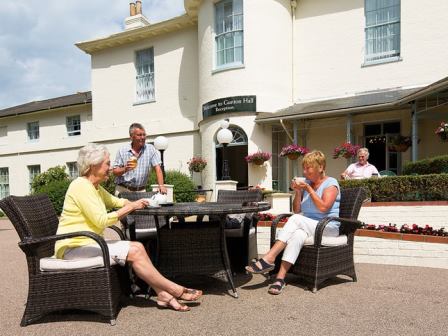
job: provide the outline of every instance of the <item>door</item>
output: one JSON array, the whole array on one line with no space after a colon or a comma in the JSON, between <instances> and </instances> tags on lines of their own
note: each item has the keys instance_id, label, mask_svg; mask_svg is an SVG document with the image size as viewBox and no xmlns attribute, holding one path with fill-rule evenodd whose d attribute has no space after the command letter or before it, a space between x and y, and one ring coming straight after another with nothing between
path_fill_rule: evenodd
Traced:
<instances>
[{"instance_id":1,"label":"door","mask_svg":"<svg viewBox=\"0 0 448 336\"><path fill-rule=\"evenodd\" d=\"M364 125L364 144L370 153L368 161L376 167L378 171L385 170L389 170L394 172L397 174L401 172L401 153L389 151L389 143L392 136L401 134L401 129L400 122L390 122L386 123L368 124Z\"/></svg>"},{"instance_id":2,"label":"door","mask_svg":"<svg viewBox=\"0 0 448 336\"><path fill-rule=\"evenodd\" d=\"M231 143L225 147L218 143L215 137L216 149L216 164L217 180L221 180L223 175L223 169L224 165L228 165L228 172L231 180L238 181L237 188L243 188L248 186L248 165L244 158L248 155L247 137L246 133L239 127L232 125L228 129L232 132L233 138Z\"/></svg>"}]
</instances>

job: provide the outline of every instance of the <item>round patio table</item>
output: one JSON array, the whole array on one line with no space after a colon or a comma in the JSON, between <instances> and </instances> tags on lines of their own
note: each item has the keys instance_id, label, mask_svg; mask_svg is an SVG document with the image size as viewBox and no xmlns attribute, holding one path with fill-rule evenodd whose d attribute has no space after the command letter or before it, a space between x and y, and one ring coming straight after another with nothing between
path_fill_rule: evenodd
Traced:
<instances>
[{"instance_id":1,"label":"round patio table","mask_svg":"<svg viewBox=\"0 0 448 336\"><path fill-rule=\"evenodd\" d=\"M208 275L221 278L227 281L231 288L234 298L238 296L233 280L228 256L224 229L226 220L226 214L253 213L270 209L270 205L265 202L242 204L234 204L211 202L203 203L175 203L171 205L156 207L150 207L134 211L131 215L143 215L154 216L157 228L158 248L157 266L160 272L168 277L187 274L197 274ZM168 218L176 217L179 221L160 227L158 216L164 216ZM185 217L197 215L196 221L185 221ZM202 221L203 216L209 216L209 221Z\"/></svg>"}]
</instances>

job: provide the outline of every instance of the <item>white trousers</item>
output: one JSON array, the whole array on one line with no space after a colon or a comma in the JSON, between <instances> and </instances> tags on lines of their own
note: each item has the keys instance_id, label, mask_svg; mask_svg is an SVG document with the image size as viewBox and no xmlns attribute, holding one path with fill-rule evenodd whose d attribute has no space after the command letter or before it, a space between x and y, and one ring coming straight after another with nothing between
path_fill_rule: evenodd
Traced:
<instances>
[{"instance_id":1,"label":"white trousers","mask_svg":"<svg viewBox=\"0 0 448 336\"><path fill-rule=\"evenodd\" d=\"M282 260L292 264L294 264L297 259L306 239L309 237L314 237L315 231L318 221L299 214L293 214L288 220L278 235L277 240L284 242L286 245L283 255ZM332 226L327 226L324 231L323 235L337 237L339 234L339 229Z\"/></svg>"}]
</instances>

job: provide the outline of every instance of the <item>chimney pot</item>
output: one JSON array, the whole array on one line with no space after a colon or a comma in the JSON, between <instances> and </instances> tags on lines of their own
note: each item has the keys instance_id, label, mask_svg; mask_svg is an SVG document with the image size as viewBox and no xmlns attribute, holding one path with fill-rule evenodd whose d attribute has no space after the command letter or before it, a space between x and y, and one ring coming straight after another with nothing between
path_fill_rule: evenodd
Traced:
<instances>
[{"instance_id":1,"label":"chimney pot","mask_svg":"<svg viewBox=\"0 0 448 336\"><path fill-rule=\"evenodd\" d=\"M135 3L132 2L128 5L130 5L130 16L135 16L136 14L136 7Z\"/></svg>"},{"instance_id":2,"label":"chimney pot","mask_svg":"<svg viewBox=\"0 0 448 336\"><path fill-rule=\"evenodd\" d=\"M136 8L136 14L142 14L142 2L140 0L136 0L136 4L135 2Z\"/></svg>"}]
</instances>

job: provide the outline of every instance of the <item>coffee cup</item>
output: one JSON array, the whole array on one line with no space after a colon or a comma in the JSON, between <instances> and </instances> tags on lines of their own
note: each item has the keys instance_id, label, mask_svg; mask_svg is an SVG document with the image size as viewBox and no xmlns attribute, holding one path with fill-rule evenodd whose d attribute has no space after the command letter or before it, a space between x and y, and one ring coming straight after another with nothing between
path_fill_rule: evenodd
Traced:
<instances>
[{"instance_id":1,"label":"coffee cup","mask_svg":"<svg viewBox=\"0 0 448 336\"><path fill-rule=\"evenodd\" d=\"M157 205L164 204L166 204L168 200L167 199L167 195L159 193L152 195L151 199L157 202Z\"/></svg>"},{"instance_id":2,"label":"coffee cup","mask_svg":"<svg viewBox=\"0 0 448 336\"><path fill-rule=\"evenodd\" d=\"M160 204L156 201L158 200L156 200L151 197L152 198L147 198L143 199L146 200L148 202L148 206L154 207L158 207L159 205Z\"/></svg>"},{"instance_id":3,"label":"coffee cup","mask_svg":"<svg viewBox=\"0 0 448 336\"><path fill-rule=\"evenodd\" d=\"M305 177L294 177L293 180L296 184L305 183L306 179Z\"/></svg>"}]
</instances>

